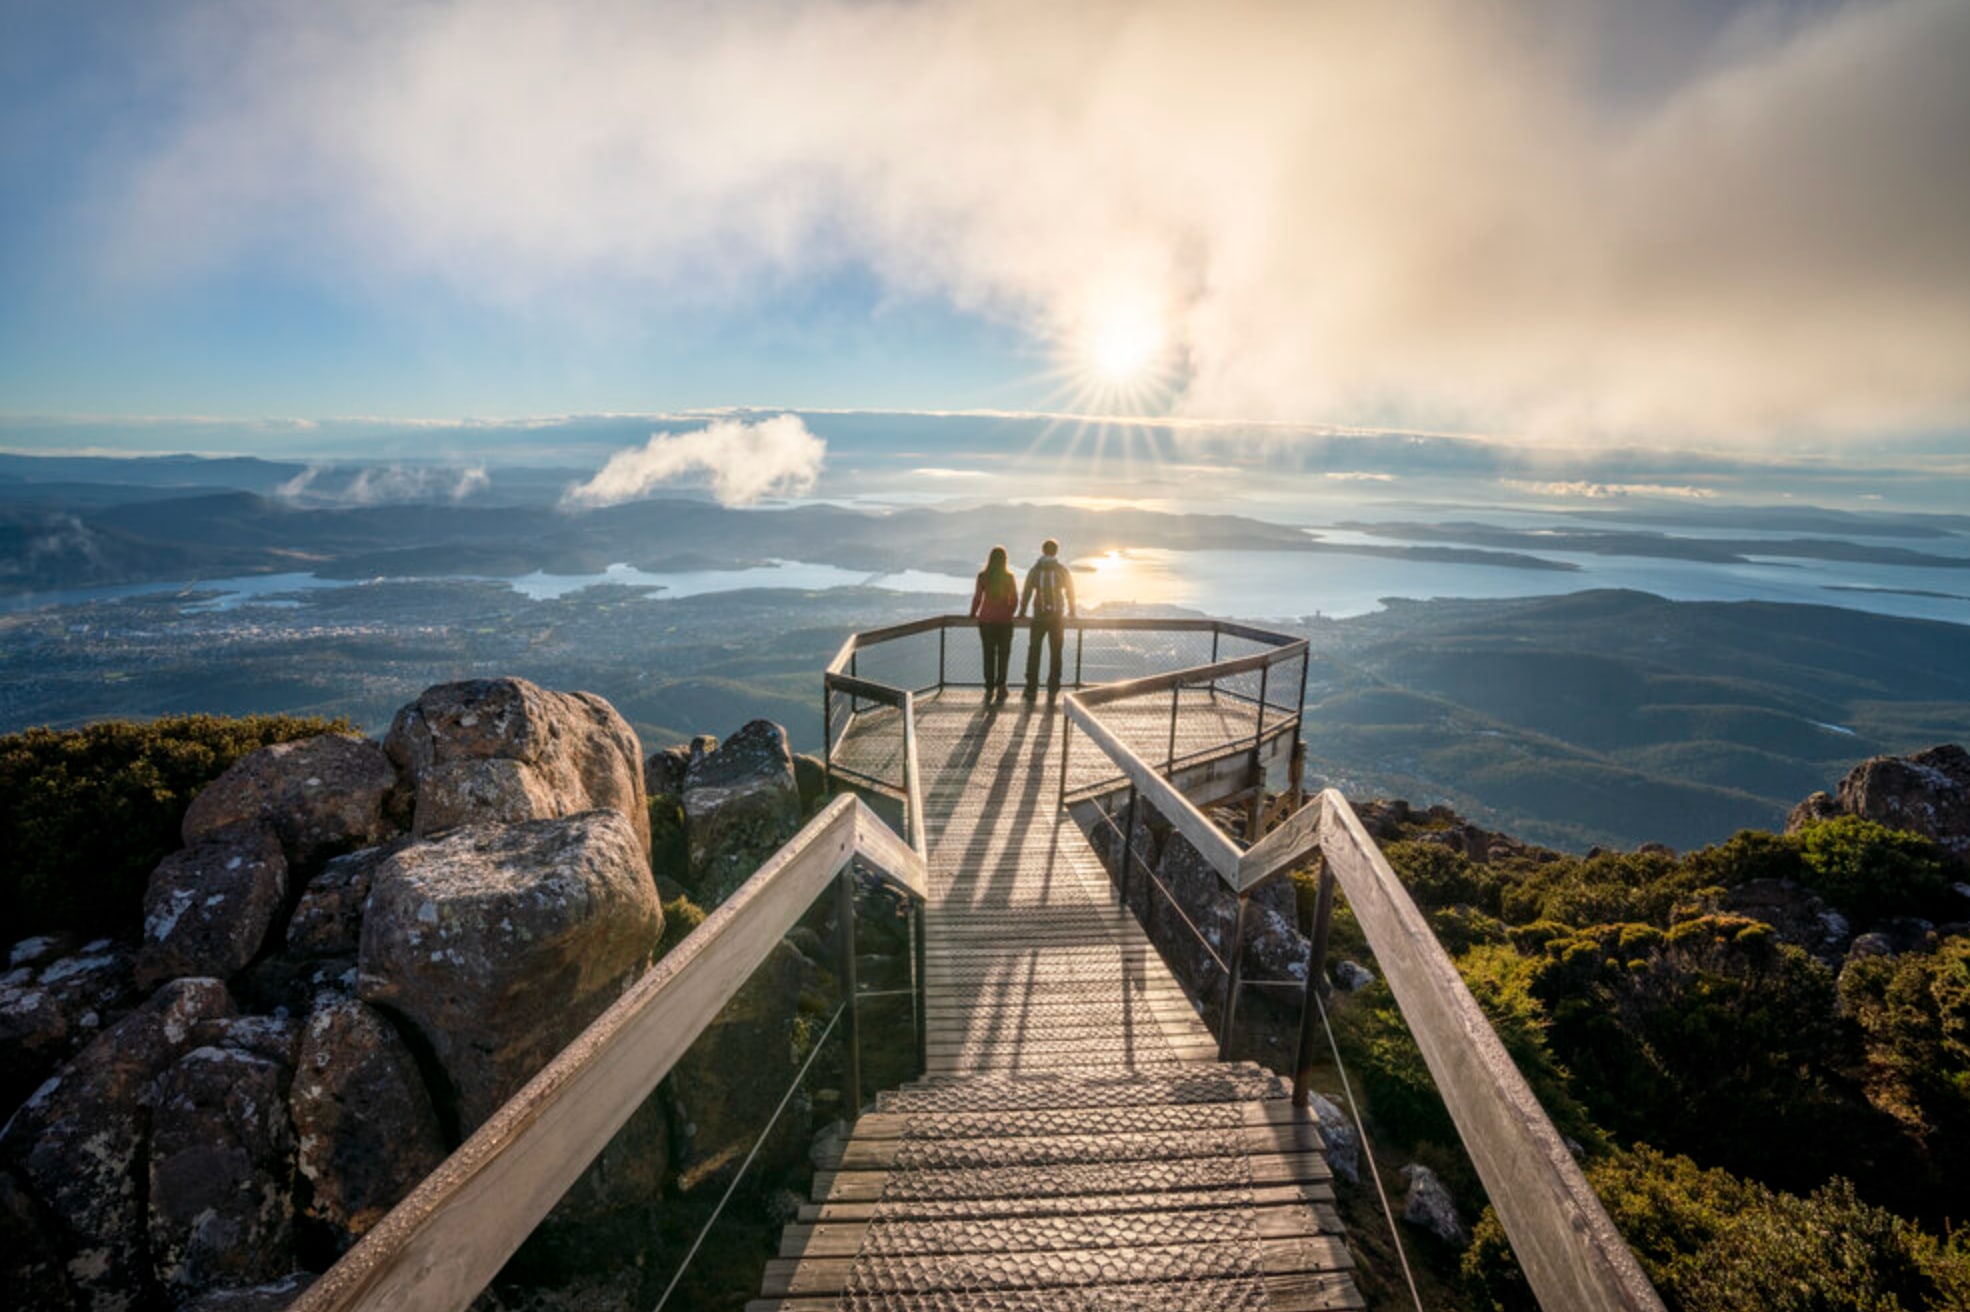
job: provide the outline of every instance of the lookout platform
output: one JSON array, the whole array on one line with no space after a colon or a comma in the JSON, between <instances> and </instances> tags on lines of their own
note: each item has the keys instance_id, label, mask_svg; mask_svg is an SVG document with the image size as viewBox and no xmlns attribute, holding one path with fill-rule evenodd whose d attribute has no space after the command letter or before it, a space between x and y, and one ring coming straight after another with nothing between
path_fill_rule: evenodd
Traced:
<instances>
[{"instance_id":1,"label":"lookout platform","mask_svg":"<svg viewBox=\"0 0 1970 1312\"><path fill-rule=\"evenodd\" d=\"M1133 916L1121 906L1092 847L1061 806L1063 718L1046 702L987 705L977 691L952 689L914 708L930 878L925 907L926 1076L878 1097L830 1170L822 1170L749 1312L817 1312L821 1309L1323 1309L1360 1307L1317 1124L1274 1075L1252 1064L1219 1062L1217 1044ZM1179 757L1251 734L1252 710L1201 699L1173 717L1168 697L1104 707L1104 721ZM895 772L901 738L877 711L860 715L834 750L837 763L877 778Z\"/></svg>"}]
</instances>

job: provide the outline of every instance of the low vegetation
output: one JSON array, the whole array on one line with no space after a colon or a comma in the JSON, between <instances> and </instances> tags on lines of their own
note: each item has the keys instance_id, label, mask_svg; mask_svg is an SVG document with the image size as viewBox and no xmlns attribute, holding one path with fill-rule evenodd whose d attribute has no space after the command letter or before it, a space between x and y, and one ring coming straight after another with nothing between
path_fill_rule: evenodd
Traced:
<instances>
[{"instance_id":1,"label":"low vegetation","mask_svg":"<svg viewBox=\"0 0 1970 1312\"><path fill-rule=\"evenodd\" d=\"M72 730L31 729L0 737L0 922L9 926L11 939L65 929L86 934L128 931L135 925L148 876L160 860L179 846L179 826L186 807L199 790L244 755L270 744L353 728L347 721L274 715L231 717L189 714L146 721L107 721Z\"/></svg>"},{"instance_id":2,"label":"low vegetation","mask_svg":"<svg viewBox=\"0 0 1970 1312\"><path fill-rule=\"evenodd\" d=\"M1848 816L1785 835L1751 831L1679 858L1663 850L1578 858L1533 851L1488 864L1470 860L1415 823L1385 850L1559 1129L1578 1146L1592 1181L1672 1309L1970 1309L1970 1255L1962 1181L1970 1176L1970 937L1948 857L1927 840ZM1480 1223L1461 1267L1467 1307L1514 1310L1534 1307L1420 1056L1383 983L1339 1000L1335 1021L1378 1137L1439 1169ZM1808 932L1778 928L1730 909L1752 894L1790 898ZM1875 930L1901 951L1848 954L1848 937ZM1366 952L1346 914L1337 917L1335 948L1342 956ZM1424 1250L1441 1267L1456 1259Z\"/></svg>"}]
</instances>

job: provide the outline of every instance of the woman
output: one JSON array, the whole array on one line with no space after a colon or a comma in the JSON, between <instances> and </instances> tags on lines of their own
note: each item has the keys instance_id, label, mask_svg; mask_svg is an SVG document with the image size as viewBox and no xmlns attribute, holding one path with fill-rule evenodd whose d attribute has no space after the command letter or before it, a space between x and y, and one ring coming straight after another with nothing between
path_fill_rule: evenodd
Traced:
<instances>
[{"instance_id":1,"label":"woman","mask_svg":"<svg viewBox=\"0 0 1970 1312\"><path fill-rule=\"evenodd\" d=\"M1015 612L1018 606L1018 583L1007 562L1007 551L1002 545L991 548L985 568L978 574L969 613L977 621L982 646L986 702L1005 701Z\"/></svg>"}]
</instances>

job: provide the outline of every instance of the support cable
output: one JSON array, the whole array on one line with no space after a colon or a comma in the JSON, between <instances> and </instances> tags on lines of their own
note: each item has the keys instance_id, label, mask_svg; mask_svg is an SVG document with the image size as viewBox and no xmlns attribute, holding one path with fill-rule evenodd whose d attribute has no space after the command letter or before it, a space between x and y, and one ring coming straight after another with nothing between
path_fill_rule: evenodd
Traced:
<instances>
[{"instance_id":1,"label":"support cable","mask_svg":"<svg viewBox=\"0 0 1970 1312\"><path fill-rule=\"evenodd\" d=\"M1424 1312L1424 1308L1370 1142L1320 992L1317 981L1309 979L1307 989L1318 1011L1326 1034L1360 1144L1399 1258L1406 1284L1417 1312Z\"/></svg>"},{"instance_id":2,"label":"support cable","mask_svg":"<svg viewBox=\"0 0 1970 1312\"><path fill-rule=\"evenodd\" d=\"M845 1002L838 1006L772 1114L682 1260L677 1267L652 1312L661 1312L734 1193L738 1184L748 1170L821 1051L849 1004Z\"/></svg>"}]
</instances>

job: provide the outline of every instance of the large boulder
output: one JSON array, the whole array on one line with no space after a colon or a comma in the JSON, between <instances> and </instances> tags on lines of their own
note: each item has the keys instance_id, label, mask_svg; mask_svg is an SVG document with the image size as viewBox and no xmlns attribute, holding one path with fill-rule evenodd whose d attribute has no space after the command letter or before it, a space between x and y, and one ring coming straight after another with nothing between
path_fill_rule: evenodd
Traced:
<instances>
[{"instance_id":1,"label":"large boulder","mask_svg":"<svg viewBox=\"0 0 1970 1312\"><path fill-rule=\"evenodd\" d=\"M441 1128L414 1057L388 1020L376 1009L357 999L328 995L307 1019L289 1104L298 1144L298 1169L305 1182L303 1216L323 1231L335 1253L343 1252L444 1159L446 1150Z\"/></svg>"},{"instance_id":2,"label":"large boulder","mask_svg":"<svg viewBox=\"0 0 1970 1312\"><path fill-rule=\"evenodd\" d=\"M156 1081L148 1169L148 1223L153 1269L158 1283L177 1299L220 1285L250 1285L278 1278L294 1269L292 1201L293 1135L286 1107L290 1068L273 1057L231 1046L200 1046L188 1052Z\"/></svg>"},{"instance_id":3,"label":"large boulder","mask_svg":"<svg viewBox=\"0 0 1970 1312\"><path fill-rule=\"evenodd\" d=\"M110 939L92 941L71 954L50 959L36 952L16 950L13 957L25 962L0 978L0 1112L10 1111L78 1048L120 1018L138 1000L133 971L134 953L127 947Z\"/></svg>"},{"instance_id":4,"label":"large boulder","mask_svg":"<svg viewBox=\"0 0 1970 1312\"><path fill-rule=\"evenodd\" d=\"M1970 862L1970 752L1957 744L1939 745L1905 757L1884 756L1872 758L1855 767L1839 784L1836 795L1817 792L1795 807L1788 820L1788 833L1814 822L1844 814L1859 816L1890 827L1914 832L1934 841L1962 861Z\"/></svg>"},{"instance_id":5,"label":"large boulder","mask_svg":"<svg viewBox=\"0 0 1970 1312\"><path fill-rule=\"evenodd\" d=\"M199 1022L230 1015L234 1005L222 982L212 979L180 979L163 986L136 1010L92 1041L26 1102L0 1132L0 1158L26 1182L51 1219L77 1301L93 1308L121 1312L145 1303L150 1270L143 1180L154 1082L192 1046Z\"/></svg>"},{"instance_id":6,"label":"large boulder","mask_svg":"<svg viewBox=\"0 0 1970 1312\"><path fill-rule=\"evenodd\" d=\"M591 693L553 693L521 678L499 678L438 685L398 712L385 741L385 750L415 792L413 832L422 838L464 825L556 818L599 808L618 811L632 828L647 861L649 834L641 748L632 729L607 702Z\"/></svg>"},{"instance_id":7,"label":"large boulder","mask_svg":"<svg viewBox=\"0 0 1970 1312\"><path fill-rule=\"evenodd\" d=\"M267 746L243 757L196 795L184 816L181 835L189 847L220 831L243 826L267 826L275 832L289 861L298 866L312 865L330 855L380 842L397 828L388 816L389 801L398 784L397 773L379 744L353 735L330 734Z\"/></svg>"},{"instance_id":8,"label":"large boulder","mask_svg":"<svg viewBox=\"0 0 1970 1312\"><path fill-rule=\"evenodd\" d=\"M687 825L691 878L701 901L709 908L724 900L757 870L758 866L800 829L802 811L792 754L784 729L770 721L755 720L710 751L694 749L684 782L683 803Z\"/></svg>"},{"instance_id":9,"label":"large boulder","mask_svg":"<svg viewBox=\"0 0 1970 1312\"><path fill-rule=\"evenodd\" d=\"M596 810L566 817L505 826L472 826L398 851L375 870L362 932L357 990L361 997L408 1019L436 1055L454 1089L460 1130L470 1132L615 999L646 967L662 932L662 912L639 837L617 810Z\"/></svg>"},{"instance_id":10,"label":"large boulder","mask_svg":"<svg viewBox=\"0 0 1970 1312\"><path fill-rule=\"evenodd\" d=\"M303 892L288 923L284 943L289 954L314 958L354 956L359 948L364 909L375 870L401 849L401 844L373 846L334 858L313 878Z\"/></svg>"},{"instance_id":11,"label":"large boulder","mask_svg":"<svg viewBox=\"0 0 1970 1312\"><path fill-rule=\"evenodd\" d=\"M145 988L176 977L228 977L247 966L258 953L286 898L288 864L272 827L251 825L216 831L167 858L153 871L144 900L144 942L137 961L137 980Z\"/></svg>"}]
</instances>

